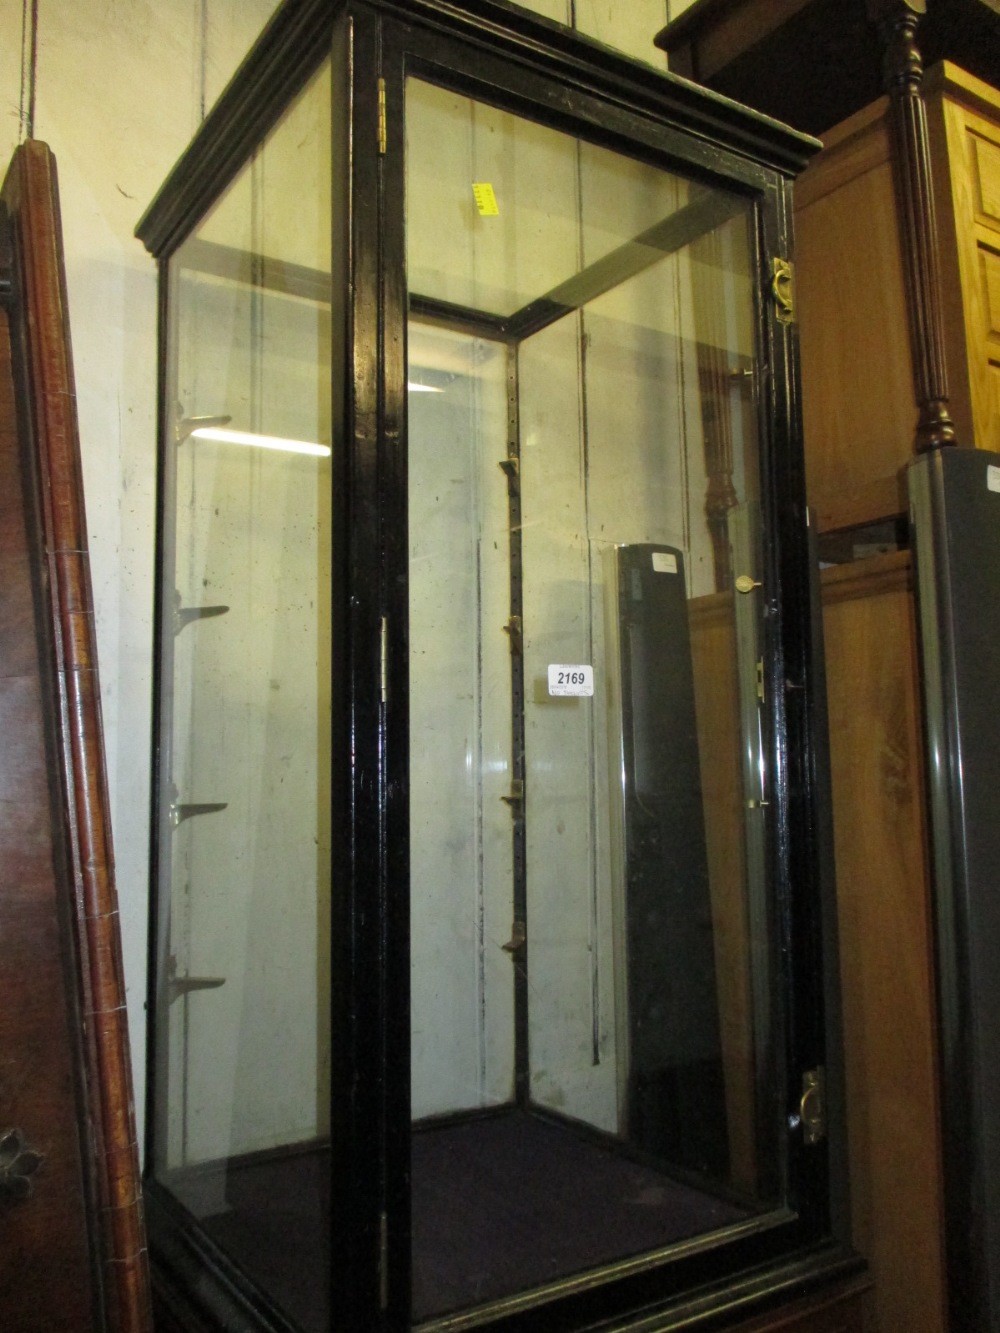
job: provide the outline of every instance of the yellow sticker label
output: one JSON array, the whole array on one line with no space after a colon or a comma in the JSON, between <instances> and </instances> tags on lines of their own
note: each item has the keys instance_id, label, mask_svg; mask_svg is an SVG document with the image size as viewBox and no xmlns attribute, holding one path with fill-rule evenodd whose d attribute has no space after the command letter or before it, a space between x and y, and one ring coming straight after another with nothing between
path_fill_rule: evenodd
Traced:
<instances>
[{"instance_id":1,"label":"yellow sticker label","mask_svg":"<svg viewBox=\"0 0 1000 1333\"><path fill-rule=\"evenodd\" d=\"M496 216L500 213L494 190L491 184L487 182L473 183L472 187L475 201L480 216Z\"/></svg>"}]
</instances>

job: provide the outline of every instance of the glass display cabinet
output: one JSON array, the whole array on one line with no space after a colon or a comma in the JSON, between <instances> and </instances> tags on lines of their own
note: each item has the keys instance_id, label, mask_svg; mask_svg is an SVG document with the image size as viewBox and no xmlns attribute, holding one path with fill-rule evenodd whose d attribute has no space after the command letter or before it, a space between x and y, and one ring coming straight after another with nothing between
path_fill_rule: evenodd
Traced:
<instances>
[{"instance_id":1,"label":"glass display cabinet","mask_svg":"<svg viewBox=\"0 0 1000 1333\"><path fill-rule=\"evenodd\" d=\"M814 142L495 0L344 3L295 0L281 8L143 220L138 233L162 266L156 781L147 1206L157 1295L167 1327L286 1330L715 1328L857 1267L845 1238L845 1189L817 639L798 423L788 184Z\"/></svg>"}]
</instances>

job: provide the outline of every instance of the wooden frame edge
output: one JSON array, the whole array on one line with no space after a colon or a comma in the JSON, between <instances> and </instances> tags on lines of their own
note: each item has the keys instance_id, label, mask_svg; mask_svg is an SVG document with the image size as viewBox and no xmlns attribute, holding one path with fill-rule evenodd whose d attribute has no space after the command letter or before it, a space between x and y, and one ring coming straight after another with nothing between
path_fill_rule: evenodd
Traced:
<instances>
[{"instance_id":1,"label":"wooden frame edge","mask_svg":"<svg viewBox=\"0 0 1000 1333\"><path fill-rule=\"evenodd\" d=\"M42 524L39 572L51 652L47 698L55 740L53 785L61 799L71 910L80 960L74 980L84 1027L84 1081L88 1122L82 1130L90 1142L99 1213L96 1219L108 1333L151 1333L152 1321L132 1087L122 959L103 740L95 632L55 160L45 143L28 140L16 149L0 196L9 218L11 279L8 303L12 318L20 326L31 397L30 422L21 423L26 449L32 452Z\"/></svg>"}]
</instances>

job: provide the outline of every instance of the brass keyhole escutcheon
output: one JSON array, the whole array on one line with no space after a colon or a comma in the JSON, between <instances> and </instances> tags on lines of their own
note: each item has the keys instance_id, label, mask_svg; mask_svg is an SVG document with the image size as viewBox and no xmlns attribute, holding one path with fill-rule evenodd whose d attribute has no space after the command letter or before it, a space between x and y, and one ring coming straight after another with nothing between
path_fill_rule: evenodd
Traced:
<instances>
[{"instance_id":1,"label":"brass keyhole escutcheon","mask_svg":"<svg viewBox=\"0 0 1000 1333\"><path fill-rule=\"evenodd\" d=\"M762 586L760 582L753 579L750 575L742 574L735 579L735 587L738 592L742 594L748 594L754 589Z\"/></svg>"},{"instance_id":2,"label":"brass keyhole escutcheon","mask_svg":"<svg viewBox=\"0 0 1000 1333\"><path fill-rule=\"evenodd\" d=\"M21 1201L31 1197L33 1186L32 1177L44 1161L42 1155L28 1146L20 1129L12 1128L0 1132L0 1203Z\"/></svg>"}]
</instances>

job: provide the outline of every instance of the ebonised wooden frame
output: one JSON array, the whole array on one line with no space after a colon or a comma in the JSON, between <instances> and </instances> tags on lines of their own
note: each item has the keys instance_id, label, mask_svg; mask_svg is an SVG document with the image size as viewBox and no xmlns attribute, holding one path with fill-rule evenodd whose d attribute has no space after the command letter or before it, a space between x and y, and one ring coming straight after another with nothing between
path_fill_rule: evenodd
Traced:
<instances>
[{"instance_id":1,"label":"ebonised wooden frame","mask_svg":"<svg viewBox=\"0 0 1000 1333\"><path fill-rule=\"evenodd\" d=\"M80 1153L92 1260L93 1328L111 1333L147 1333L152 1325L140 1183L131 1089L131 1071L103 741L94 621L55 162L46 144L29 140L16 150L0 196L1 302L9 322L29 562L35 588L34 631L38 645L41 700L46 722L55 884L60 908L68 1010L79 1026L73 1053ZM49 1277L55 1286L63 1256L56 1253ZM16 750L18 738L11 729L3 742ZM17 1050L9 1049L10 1067L16 1069Z\"/></svg>"},{"instance_id":2,"label":"ebonised wooden frame","mask_svg":"<svg viewBox=\"0 0 1000 1333\"><path fill-rule=\"evenodd\" d=\"M758 398L768 606L765 681L774 722L772 757L778 777L770 821L771 876L781 921L784 994L776 1063L786 1071L782 1095L788 1135L788 1207L768 1215L757 1231L723 1247L709 1241L623 1263L549 1290L422 1326L428 1330L472 1327L552 1333L595 1327L658 1329L715 1325L830 1277L856 1271L842 1207L831 1208L831 1167L842 1151L837 1125L823 1145L805 1147L798 1119L802 1072L824 1062L837 1074L836 1034L829 1030L823 990L834 983L833 943L820 920L823 745L812 703L816 688L794 325L781 322L764 295L772 258L790 251L790 181L816 143L679 80L657 74L499 0L324 3L292 0L283 6L139 225L138 234L166 271L171 257L318 63L332 49L334 77L333 227L334 637L343 646L334 679L334 850L343 897L334 906L333 1235L331 1261L334 1307L344 1328L397 1330L409 1327L409 953L407 542L405 377L404 82L412 74L743 196L756 204L759 282L758 355L766 371ZM237 1314L265 1330L286 1327L156 1183L147 1181L155 1273L162 1302L199 1327L222 1327ZM379 79L385 80L386 148L378 151ZM384 619L388 645L385 698L381 690L380 637ZM196 1283L211 1295L198 1313L183 1289ZM482 331L507 338L513 331L487 320ZM559 290L556 308L586 296Z\"/></svg>"}]
</instances>

